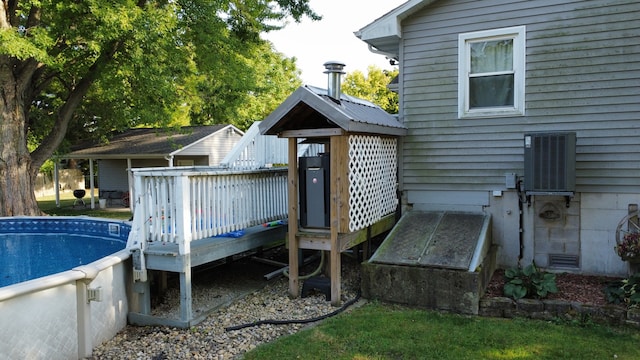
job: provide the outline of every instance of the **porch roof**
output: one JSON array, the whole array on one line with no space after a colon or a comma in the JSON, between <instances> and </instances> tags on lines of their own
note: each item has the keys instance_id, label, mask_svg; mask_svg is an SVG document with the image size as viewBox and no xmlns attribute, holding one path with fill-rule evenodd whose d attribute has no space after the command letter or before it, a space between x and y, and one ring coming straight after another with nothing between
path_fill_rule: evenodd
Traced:
<instances>
[{"instance_id":1,"label":"porch roof","mask_svg":"<svg viewBox=\"0 0 640 360\"><path fill-rule=\"evenodd\" d=\"M102 159L143 158L162 158L179 155L184 150L227 128L242 134L240 130L232 125L223 125L195 126L188 126L177 129L143 128L136 128L117 133L106 143L87 142L74 147L69 154L64 155L65 158L79 158L83 159L96 158Z\"/></svg>"},{"instance_id":2,"label":"porch roof","mask_svg":"<svg viewBox=\"0 0 640 360\"><path fill-rule=\"evenodd\" d=\"M388 113L376 105L365 100L342 94L339 100L334 99L326 94L327 90L309 86L302 86L293 93L258 126L262 135L281 135L284 131L297 130L332 129L339 128L347 132L383 134L394 136L406 135L407 129L395 116Z\"/></svg>"}]
</instances>

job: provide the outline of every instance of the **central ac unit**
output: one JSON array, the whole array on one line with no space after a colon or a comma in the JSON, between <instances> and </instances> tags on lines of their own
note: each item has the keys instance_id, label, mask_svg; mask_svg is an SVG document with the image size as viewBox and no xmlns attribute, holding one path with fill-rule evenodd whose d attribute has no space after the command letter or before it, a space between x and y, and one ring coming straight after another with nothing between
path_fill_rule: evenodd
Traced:
<instances>
[{"instance_id":1,"label":"central ac unit","mask_svg":"<svg viewBox=\"0 0 640 360\"><path fill-rule=\"evenodd\" d=\"M575 160L576 132L558 132L556 133L535 133L525 134L524 141L524 190L527 195L572 195L575 191Z\"/></svg>"}]
</instances>

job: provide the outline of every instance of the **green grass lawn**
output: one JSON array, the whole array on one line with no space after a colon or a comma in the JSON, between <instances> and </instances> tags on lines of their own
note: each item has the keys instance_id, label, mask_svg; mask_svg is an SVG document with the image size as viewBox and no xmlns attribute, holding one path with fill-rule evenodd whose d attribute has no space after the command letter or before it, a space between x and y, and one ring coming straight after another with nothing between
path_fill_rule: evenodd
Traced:
<instances>
[{"instance_id":1,"label":"green grass lawn","mask_svg":"<svg viewBox=\"0 0 640 360\"><path fill-rule=\"evenodd\" d=\"M372 302L348 312L327 320L318 325L295 334L261 346L246 354L245 359L354 359L358 360L389 359L520 359L640 359L640 330L627 327L610 327L592 324L579 324L521 319L505 319L449 314Z\"/></svg>"},{"instance_id":2,"label":"green grass lawn","mask_svg":"<svg viewBox=\"0 0 640 360\"><path fill-rule=\"evenodd\" d=\"M57 206L55 200L55 196L48 196L37 198L39 208L48 215L63 216L79 216L83 215L95 217L123 220L129 220L132 215L128 208L122 207L116 207L109 209L99 209L97 196L96 199L95 209L90 209L90 198L87 194L84 199L87 206L73 206L75 199L73 196L72 192L64 192L60 194L60 207Z\"/></svg>"}]
</instances>

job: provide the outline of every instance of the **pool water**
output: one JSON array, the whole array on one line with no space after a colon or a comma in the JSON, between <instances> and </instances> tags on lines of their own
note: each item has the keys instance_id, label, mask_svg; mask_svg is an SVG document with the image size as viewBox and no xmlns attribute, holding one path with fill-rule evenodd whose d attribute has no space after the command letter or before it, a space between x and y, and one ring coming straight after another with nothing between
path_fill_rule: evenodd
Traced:
<instances>
[{"instance_id":1,"label":"pool water","mask_svg":"<svg viewBox=\"0 0 640 360\"><path fill-rule=\"evenodd\" d=\"M122 239L109 238L87 235L74 235L58 233L44 234L28 234L11 233L7 234L0 234L0 287L6 286L69 270L75 267L88 264L125 248L127 242Z\"/></svg>"}]
</instances>

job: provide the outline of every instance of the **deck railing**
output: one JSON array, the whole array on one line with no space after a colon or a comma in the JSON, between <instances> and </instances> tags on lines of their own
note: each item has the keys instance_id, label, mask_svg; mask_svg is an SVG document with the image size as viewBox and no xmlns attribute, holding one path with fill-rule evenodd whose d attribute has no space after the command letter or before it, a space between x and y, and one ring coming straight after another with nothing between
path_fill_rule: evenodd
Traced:
<instances>
[{"instance_id":1,"label":"deck railing","mask_svg":"<svg viewBox=\"0 0 640 360\"><path fill-rule=\"evenodd\" d=\"M288 139L271 136L261 135L258 126L260 122L256 120L236 145L225 157L221 163L221 167L235 170L258 169L280 164L288 164ZM298 146L298 157L305 156L314 156L324 151L324 144L300 143ZM301 142L305 139L300 139Z\"/></svg>"},{"instance_id":2,"label":"deck railing","mask_svg":"<svg viewBox=\"0 0 640 360\"><path fill-rule=\"evenodd\" d=\"M147 243L153 241L178 244L180 254L189 254L191 241L226 234L232 236L238 231L268 222L287 218L287 168L276 168L256 170L230 170L207 167L175 167L173 168L151 168L133 169L134 181L134 217L128 246L145 249Z\"/></svg>"}]
</instances>

